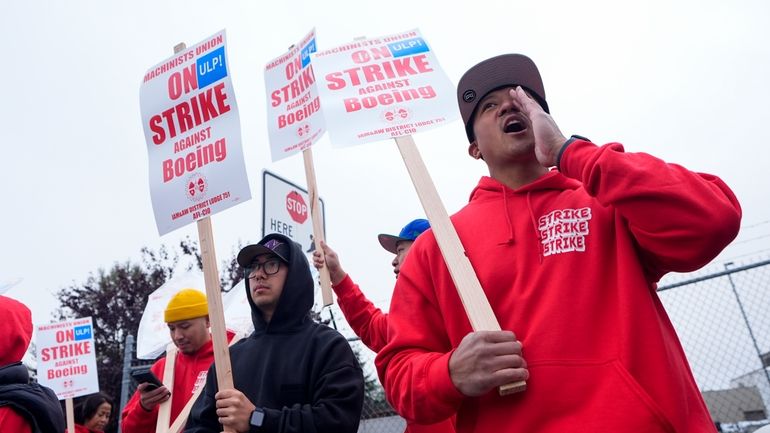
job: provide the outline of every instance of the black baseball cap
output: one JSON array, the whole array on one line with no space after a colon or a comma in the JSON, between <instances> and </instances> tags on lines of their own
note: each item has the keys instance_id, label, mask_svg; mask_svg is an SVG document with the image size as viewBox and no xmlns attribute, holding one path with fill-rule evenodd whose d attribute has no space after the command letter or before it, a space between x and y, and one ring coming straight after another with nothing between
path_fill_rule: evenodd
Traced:
<instances>
[{"instance_id":1,"label":"black baseball cap","mask_svg":"<svg viewBox=\"0 0 770 433\"><path fill-rule=\"evenodd\" d=\"M255 244L249 245L241 249L237 256L237 261L240 266L246 268L251 266L257 256L267 254L273 254L288 264L289 263L290 245L281 239L271 234L264 237L259 243Z\"/></svg>"},{"instance_id":2,"label":"black baseball cap","mask_svg":"<svg viewBox=\"0 0 770 433\"><path fill-rule=\"evenodd\" d=\"M470 68L459 81L457 89L457 95L459 107L469 141L473 141L472 120L478 103L489 93L500 88L510 86L520 86L529 92L545 111L550 112L545 97L545 92L541 77L536 65L529 57L521 54L504 54L483 61Z\"/></svg>"}]
</instances>

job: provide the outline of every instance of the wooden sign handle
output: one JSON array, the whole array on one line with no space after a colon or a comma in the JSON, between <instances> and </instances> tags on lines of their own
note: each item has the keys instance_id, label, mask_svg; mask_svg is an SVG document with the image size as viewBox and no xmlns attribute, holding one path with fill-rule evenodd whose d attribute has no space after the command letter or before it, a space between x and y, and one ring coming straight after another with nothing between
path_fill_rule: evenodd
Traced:
<instances>
[{"instance_id":1,"label":"wooden sign handle","mask_svg":"<svg viewBox=\"0 0 770 433\"><path fill-rule=\"evenodd\" d=\"M319 251L322 256L324 255L321 243L324 239L323 223L318 196L316 180L312 152L311 148L303 149L303 156L307 182L313 228L313 238L316 251ZM329 271L324 262L324 266L319 271L320 277L323 306L327 306L333 304L330 276Z\"/></svg>"},{"instance_id":2,"label":"wooden sign handle","mask_svg":"<svg viewBox=\"0 0 770 433\"><path fill-rule=\"evenodd\" d=\"M74 409L73 398L66 398L65 401L66 420L67 424L67 432L75 432Z\"/></svg>"},{"instance_id":3,"label":"wooden sign handle","mask_svg":"<svg viewBox=\"0 0 770 433\"><path fill-rule=\"evenodd\" d=\"M226 340L226 333L218 272L210 218L206 217L197 221L205 284L213 344L218 386L220 390L233 388L231 365ZM185 43L179 43L174 48L175 54L187 48ZM233 430L225 429L228 433Z\"/></svg>"},{"instance_id":4,"label":"wooden sign handle","mask_svg":"<svg viewBox=\"0 0 770 433\"><path fill-rule=\"evenodd\" d=\"M169 427L170 422L172 399L173 399L175 362L176 361L177 349L176 345L172 342L167 345L166 352L166 357L163 375L163 384L171 394L170 398L160 404L156 424L155 433L166 433Z\"/></svg>"},{"instance_id":5,"label":"wooden sign handle","mask_svg":"<svg viewBox=\"0 0 770 433\"><path fill-rule=\"evenodd\" d=\"M224 317L218 270L216 260L211 222L208 216L197 221L198 232L203 266L204 276L214 350L218 389L233 389L233 385L231 365L226 337L226 329Z\"/></svg>"},{"instance_id":6,"label":"wooden sign handle","mask_svg":"<svg viewBox=\"0 0 770 433\"><path fill-rule=\"evenodd\" d=\"M408 136L394 138L398 147L430 223L440 249L474 331L497 331L501 330L500 326L468 258L464 252L464 248L433 183L412 137ZM498 390L501 396L522 391L526 389L526 381L521 381L501 386Z\"/></svg>"},{"instance_id":7,"label":"wooden sign handle","mask_svg":"<svg viewBox=\"0 0 770 433\"><path fill-rule=\"evenodd\" d=\"M193 393L192 395L169 428L166 433L179 433L186 424L190 412L194 404L205 387L205 384L201 384ZM235 335L229 343L230 347L241 339L241 335Z\"/></svg>"}]
</instances>

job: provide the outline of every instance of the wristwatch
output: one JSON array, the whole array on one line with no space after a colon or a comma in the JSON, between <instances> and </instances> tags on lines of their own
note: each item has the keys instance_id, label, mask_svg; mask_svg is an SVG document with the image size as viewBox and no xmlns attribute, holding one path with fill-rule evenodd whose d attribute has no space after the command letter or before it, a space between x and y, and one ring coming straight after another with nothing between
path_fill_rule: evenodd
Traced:
<instances>
[{"instance_id":1,"label":"wristwatch","mask_svg":"<svg viewBox=\"0 0 770 433\"><path fill-rule=\"evenodd\" d=\"M251 415L250 420L250 425L252 428L260 428L262 427L265 415L263 410L260 408L255 408Z\"/></svg>"},{"instance_id":2,"label":"wristwatch","mask_svg":"<svg viewBox=\"0 0 770 433\"><path fill-rule=\"evenodd\" d=\"M570 144L576 140L590 141L590 139L579 135L573 134L567 139L560 149L557 155L556 162L556 166L559 170L562 155L566 149Z\"/></svg>"}]
</instances>

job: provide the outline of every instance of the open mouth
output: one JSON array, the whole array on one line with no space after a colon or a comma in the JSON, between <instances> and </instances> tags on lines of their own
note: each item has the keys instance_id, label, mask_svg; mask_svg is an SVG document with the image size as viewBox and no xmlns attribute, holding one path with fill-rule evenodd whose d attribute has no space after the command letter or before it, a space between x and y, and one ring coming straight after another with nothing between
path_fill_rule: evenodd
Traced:
<instances>
[{"instance_id":1,"label":"open mouth","mask_svg":"<svg viewBox=\"0 0 770 433\"><path fill-rule=\"evenodd\" d=\"M515 118L510 118L505 124L503 129L505 133L517 133L526 130L526 125L519 120Z\"/></svg>"}]
</instances>

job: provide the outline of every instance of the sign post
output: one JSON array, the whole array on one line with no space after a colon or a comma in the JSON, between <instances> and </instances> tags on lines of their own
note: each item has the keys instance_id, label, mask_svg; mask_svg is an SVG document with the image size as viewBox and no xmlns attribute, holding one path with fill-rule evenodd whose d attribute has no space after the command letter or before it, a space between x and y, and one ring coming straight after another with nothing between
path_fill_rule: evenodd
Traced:
<instances>
[{"instance_id":1,"label":"sign post","mask_svg":"<svg viewBox=\"0 0 770 433\"><path fill-rule=\"evenodd\" d=\"M288 52L268 62L264 70L267 99L268 129L270 139L272 160L276 161L302 151L309 194L310 208L313 226L315 249L324 255L320 244L324 239L322 215L320 211L316 179L311 147L325 132L325 123L320 108L320 101L315 83L315 77L309 56L316 51L315 30L313 29L298 43L290 47ZM325 265L320 270L320 276L323 305L327 306L333 303L329 270Z\"/></svg>"},{"instance_id":2,"label":"sign post","mask_svg":"<svg viewBox=\"0 0 770 433\"><path fill-rule=\"evenodd\" d=\"M417 29L404 33L371 39L362 40L317 53L313 61L316 69L327 81L318 87L323 101L326 120L334 144L342 146L394 138L435 235L438 244L456 287L472 327L476 331L501 329L470 262L464 252L463 246L438 194L411 135L416 132L439 126L457 116L457 112L448 107L455 107L453 86L441 69L433 53ZM522 381L500 387L499 392L503 395L521 391L526 388L526 382Z\"/></svg>"}]
</instances>

